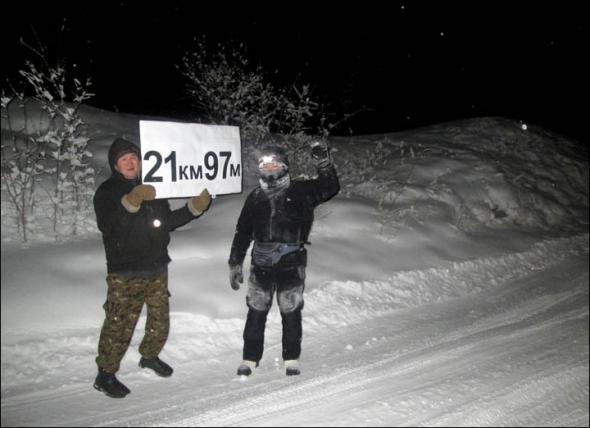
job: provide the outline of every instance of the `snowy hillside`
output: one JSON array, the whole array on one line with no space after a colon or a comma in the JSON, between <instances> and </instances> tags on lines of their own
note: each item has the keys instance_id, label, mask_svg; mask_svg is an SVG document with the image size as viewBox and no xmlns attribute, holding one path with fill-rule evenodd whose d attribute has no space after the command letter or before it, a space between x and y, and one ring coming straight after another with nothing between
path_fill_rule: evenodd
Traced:
<instances>
[{"instance_id":1,"label":"snowy hillside","mask_svg":"<svg viewBox=\"0 0 590 428\"><path fill-rule=\"evenodd\" d=\"M501 118L479 118L390 134L330 138L342 184L341 194L318 209L312 234L305 296L302 376L286 377L280 361L280 316L275 303L268 320L265 356L255 374L246 380L234 376L241 357L242 333L246 315L245 286L236 292L229 287L227 260L237 217L253 181L249 175L244 194L218 197L204 216L173 233L170 247L171 335L161 357L176 369L171 379L162 379L137 367L145 317L141 319L118 376L133 392L123 400L112 400L91 388L96 372L95 359L106 294L106 266L100 234L92 227L83 235L57 244L41 233L27 247L18 243L2 202L2 390L2 426L230 426L343 426L457 425L470 426L589 426L588 210L588 148L542 129ZM100 182L108 172L106 153L113 138L119 135L138 141L138 117L88 108L82 111L88 125L95 166L102 168Z\"/></svg>"}]
</instances>

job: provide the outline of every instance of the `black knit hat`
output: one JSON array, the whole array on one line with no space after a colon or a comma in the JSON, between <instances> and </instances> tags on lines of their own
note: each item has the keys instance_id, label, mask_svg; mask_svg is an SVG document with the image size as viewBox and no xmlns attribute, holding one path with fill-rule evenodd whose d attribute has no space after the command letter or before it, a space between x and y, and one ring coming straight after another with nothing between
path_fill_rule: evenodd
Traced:
<instances>
[{"instance_id":1,"label":"black knit hat","mask_svg":"<svg viewBox=\"0 0 590 428\"><path fill-rule=\"evenodd\" d=\"M133 143L129 141L122 138L116 138L113 142L109 149L108 156L108 160L112 171L113 171L118 159L124 155L130 153L134 153L141 159L141 152L139 148Z\"/></svg>"}]
</instances>

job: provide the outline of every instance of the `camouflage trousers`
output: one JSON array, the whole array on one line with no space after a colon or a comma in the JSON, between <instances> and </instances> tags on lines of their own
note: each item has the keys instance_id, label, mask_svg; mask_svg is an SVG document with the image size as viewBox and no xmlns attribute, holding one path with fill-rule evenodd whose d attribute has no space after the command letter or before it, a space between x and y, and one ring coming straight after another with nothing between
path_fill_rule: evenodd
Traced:
<instances>
[{"instance_id":1,"label":"camouflage trousers","mask_svg":"<svg viewBox=\"0 0 590 428\"><path fill-rule=\"evenodd\" d=\"M116 274L108 274L107 278L108 290L107 299L103 306L106 316L101 332L96 361L98 367L109 373L116 373L127 350L144 304L147 306L147 318L145 328L145 334L139 348L140 354L146 358L153 358L159 355L165 344L169 331L169 307L168 276L165 272L154 278L130 278Z\"/></svg>"}]
</instances>

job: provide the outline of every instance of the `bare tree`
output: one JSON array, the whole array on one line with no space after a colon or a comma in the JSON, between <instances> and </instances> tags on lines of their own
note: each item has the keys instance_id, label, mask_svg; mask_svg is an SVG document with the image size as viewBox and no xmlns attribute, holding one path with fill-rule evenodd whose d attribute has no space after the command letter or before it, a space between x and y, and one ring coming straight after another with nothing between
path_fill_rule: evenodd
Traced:
<instances>
[{"instance_id":1,"label":"bare tree","mask_svg":"<svg viewBox=\"0 0 590 428\"><path fill-rule=\"evenodd\" d=\"M2 91L2 118L7 124L7 132L2 137L2 186L16 211L23 241L28 241L27 233L34 218L34 208L40 199L38 194L41 186L36 187L41 175L49 176L52 186L44 188L52 207L44 212L50 213L53 232L56 240L60 234L77 234L81 223L91 210L91 200L94 189L96 173L89 163L89 159L92 155L87 149L88 142L79 110L83 102L94 95L87 90L91 85L90 78L83 82L76 78L68 78L67 68L61 62L54 66L49 63L46 50L42 46L36 50L23 42L21 43L36 55L37 62L26 61L24 69L20 70L25 90L18 91L8 82L9 91ZM43 117L43 126L30 126L26 105L29 92L31 102L40 107ZM24 120L18 130L12 124L11 111L16 109Z\"/></svg>"},{"instance_id":2,"label":"bare tree","mask_svg":"<svg viewBox=\"0 0 590 428\"><path fill-rule=\"evenodd\" d=\"M28 135L24 129L29 120L26 116L26 112L24 94L16 91L9 97L3 90L1 100L3 127L1 149L1 167L2 189L8 197L11 206L14 210L14 217L19 234L23 242L27 242L35 221L36 184L40 176L44 174L44 166L46 143L41 135ZM17 108L21 109L25 116L22 122L22 128L16 128L10 113L12 104L17 104Z\"/></svg>"}]
</instances>

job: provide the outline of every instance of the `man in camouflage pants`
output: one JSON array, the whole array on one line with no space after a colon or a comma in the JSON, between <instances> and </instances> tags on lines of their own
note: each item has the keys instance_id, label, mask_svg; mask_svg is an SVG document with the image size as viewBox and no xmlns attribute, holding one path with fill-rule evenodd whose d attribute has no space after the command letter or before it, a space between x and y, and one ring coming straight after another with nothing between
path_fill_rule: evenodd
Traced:
<instances>
[{"instance_id":1,"label":"man in camouflage pants","mask_svg":"<svg viewBox=\"0 0 590 428\"><path fill-rule=\"evenodd\" d=\"M129 345L144 303L147 307L147 318L144 337L139 349L141 356L139 367L152 369L160 376L169 377L174 370L158 357L166 342L169 330L169 301L167 265L170 261L167 249L170 238L170 232L203 214L209 207L211 200L206 188L200 195L190 199L186 206L172 211L167 199L156 200L154 186L140 184L140 150L136 145L118 137L109 148L108 158L112 173L111 177L100 185L94 197L94 205L98 227L102 233L107 262L107 280L108 288L107 299L104 305L105 318L100 337L97 356L98 374L94 383L95 388L114 398L123 398L131 391L114 376Z\"/></svg>"},{"instance_id":2,"label":"man in camouflage pants","mask_svg":"<svg viewBox=\"0 0 590 428\"><path fill-rule=\"evenodd\" d=\"M111 272L107 277L108 291L107 300L103 306L106 314L106 318L102 329L97 360L97 365L107 372L114 373L118 371L120 363L127 349L145 302L149 311L145 329L145 335L139 347L140 355L153 358L157 357L163 348L168 336L169 328L169 312L167 280L167 274L163 273L153 278L131 278Z\"/></svg>"}]
</instances>

